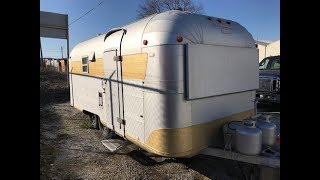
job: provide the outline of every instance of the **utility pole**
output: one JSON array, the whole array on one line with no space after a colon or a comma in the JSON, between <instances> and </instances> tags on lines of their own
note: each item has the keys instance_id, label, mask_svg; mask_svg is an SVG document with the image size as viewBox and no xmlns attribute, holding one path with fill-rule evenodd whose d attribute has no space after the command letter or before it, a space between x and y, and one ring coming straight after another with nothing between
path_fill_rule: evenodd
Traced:
<instances>
[{"instance_id":1,"label":"utility pole","mask_svg":"<svg viewBox=\"0 0 320 180\"><path fill-rule=\"evenodd\" d=\"M69 75L69 65L70 61L69 60L70 56L69 51L69 29L68 16L66 16L66 22L67 22L66 24L68 25L67 30L67 59L66 57L67 65L67 76L68 88L70 88L69 86L70 82ZM72 102L72 106L74 105ZM72 95L73 97L73 92ZM73 101L73 98L72 99Z\"/></svg>"},{"instance_id":2,"label":"utility pole","mask_svg":"<svg viewBox=\"0 0 320 180\"><path fill-rule=\"evenodd\" d=\"M62 58L63 60L63 47L61 45L61 50Z\"/></svg>"},{"instance_id":3,"label":"utility pole","mask_svg":"<svg viewBox=\"0 0 320 180\"><path fill-rule=\"evenodd\" d=\"M40 51L41 55L40 62L40 66L43 65L44 65L43 58L43 56L41 44L41 36L40 39Z\"/></svg>"}]
</instances>

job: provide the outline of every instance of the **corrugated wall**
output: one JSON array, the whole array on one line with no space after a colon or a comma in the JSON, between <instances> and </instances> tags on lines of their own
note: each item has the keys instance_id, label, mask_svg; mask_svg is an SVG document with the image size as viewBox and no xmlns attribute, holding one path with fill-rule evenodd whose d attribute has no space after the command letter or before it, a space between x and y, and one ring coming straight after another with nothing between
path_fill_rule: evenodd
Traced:
<instances>
[{"instance_id":1,"label":"corrugated wall","mask_svg":"<svg viewBox=\"0 0 320 180\"><path fill-rule=\"evenodd\" d=\"M265 46L265 45L258 44L259 54L259 62L265 58L266 57L280 55L280 40L279 40L277 41L276 41Z\"/></svg>"}]
</instances>

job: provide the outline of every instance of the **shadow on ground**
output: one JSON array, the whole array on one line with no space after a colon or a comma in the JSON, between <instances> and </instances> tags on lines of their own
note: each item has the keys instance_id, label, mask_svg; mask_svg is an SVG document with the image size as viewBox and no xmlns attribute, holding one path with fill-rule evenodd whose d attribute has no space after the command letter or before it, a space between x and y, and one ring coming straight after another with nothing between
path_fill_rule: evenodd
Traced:
<instances>
[{"instance_id":1,"label":"shadow on ground","mask_svg":"<svg viewBox=\"0 0 320 180\"><path fill-rule=\"evenodd\" d=\"M258 112L280 112L280 104L264 103L265 104L259 103L257 105Z\"/></svg>"},{"instance_id":2,"label":"shadow on ground","mask_svg":"<svg viewBox=\"0 0 320 180\"><path fill-rule=\"evenodd\" d=\"M144 166L150 166L154 167L168 164L173 163L183 164L186 169L191 169L206 177L210 179L236 180L246 180L253 172L254 166L249 164L220 158L203 155L197 155L193 157L189 158L169 158L163 157L149 153L143 150L135 150L128 153L129 156ZM204 179L200 175L199 177L195 176L192 178L196 178Z\"/></svg>"},{"instance_id":3,"label":"shadow on ground","mask_svg":"<svg viewBox=\"0 0 320 180\"><path fill-rule=\"evenodd\" d=\"M59 73L54 71L43 68L40 68L40 179L50 179L54 176L51 172L52 166L59 150L56 147L56 140L66 138L56 133L61 125L61 116L57 113L54 110L50 105L56 103L63 103L69 101L69 90L67 82L67 74L63 73Z\"/></svg>"}]
</instances>

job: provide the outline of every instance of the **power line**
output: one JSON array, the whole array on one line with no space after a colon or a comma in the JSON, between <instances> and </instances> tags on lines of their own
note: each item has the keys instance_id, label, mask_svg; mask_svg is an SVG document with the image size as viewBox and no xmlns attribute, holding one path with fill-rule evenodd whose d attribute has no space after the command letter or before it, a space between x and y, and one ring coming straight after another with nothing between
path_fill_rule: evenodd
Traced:
<instances>
[{"instance_id":1,"label":"power line","mask_svg":"<svg viewBox=\"0 0 320 180\"><path fill-rule=\"evenodd\" d=\"M61 52L61 48L60 50L48 49L42 49L42 51L55 52ZM63 49L64 52L66 52L66 49Z\"/></svg>"},{"instance_id":2,"label":"power line","mask_svg":"<svg viewBox=\"0 0 320 180\"><path fill-rule=\"evenodd\" d=\"M91 9L83 15L78 18L72 22L67 26L69 26L79 20L83 17L90 13L92 11L103 3L103 2L106 0L102 1L95 7Z\"/></svg>"}]
</instances>

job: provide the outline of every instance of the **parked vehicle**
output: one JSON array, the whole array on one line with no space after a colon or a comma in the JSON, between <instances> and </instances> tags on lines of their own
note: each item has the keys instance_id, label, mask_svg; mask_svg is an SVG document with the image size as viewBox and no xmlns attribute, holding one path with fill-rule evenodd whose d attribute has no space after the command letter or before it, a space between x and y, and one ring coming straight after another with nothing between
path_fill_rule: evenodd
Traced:
<instances>
[{"instance_id":1,"label":"parked vehicle","mask_svg":"<svg viewBox=\"0 0 320 180\"><path fill-rule=\"evenodd\" d=\"M150 152L164 156L173 157L190 157L211 145L219 145L223 144L222 124L231 121L242 120L254 114L254 106L255 92L258 87L258 54L253 37L243 26L234 21L185 12L173 10L147 17L126 26L112 29L108 32L86 41L82 42L75 46L70 55L70 89L71 105L86 113L90 114L96 128L104 129L108 132L112 131Z\"/></svg>"},{"instance_id":2,"label":"parked vehicle","mask_svg":"<svg viewBox=\"0 0 320 180\"><path fill-rule=\"evenodd\" d=\"M259 63L259 88L256 93L256 95L258 102L263 103L273 103L280 104L280 55L278 56L271 56L264 59Z\"/></svg>"}]
</instances>

